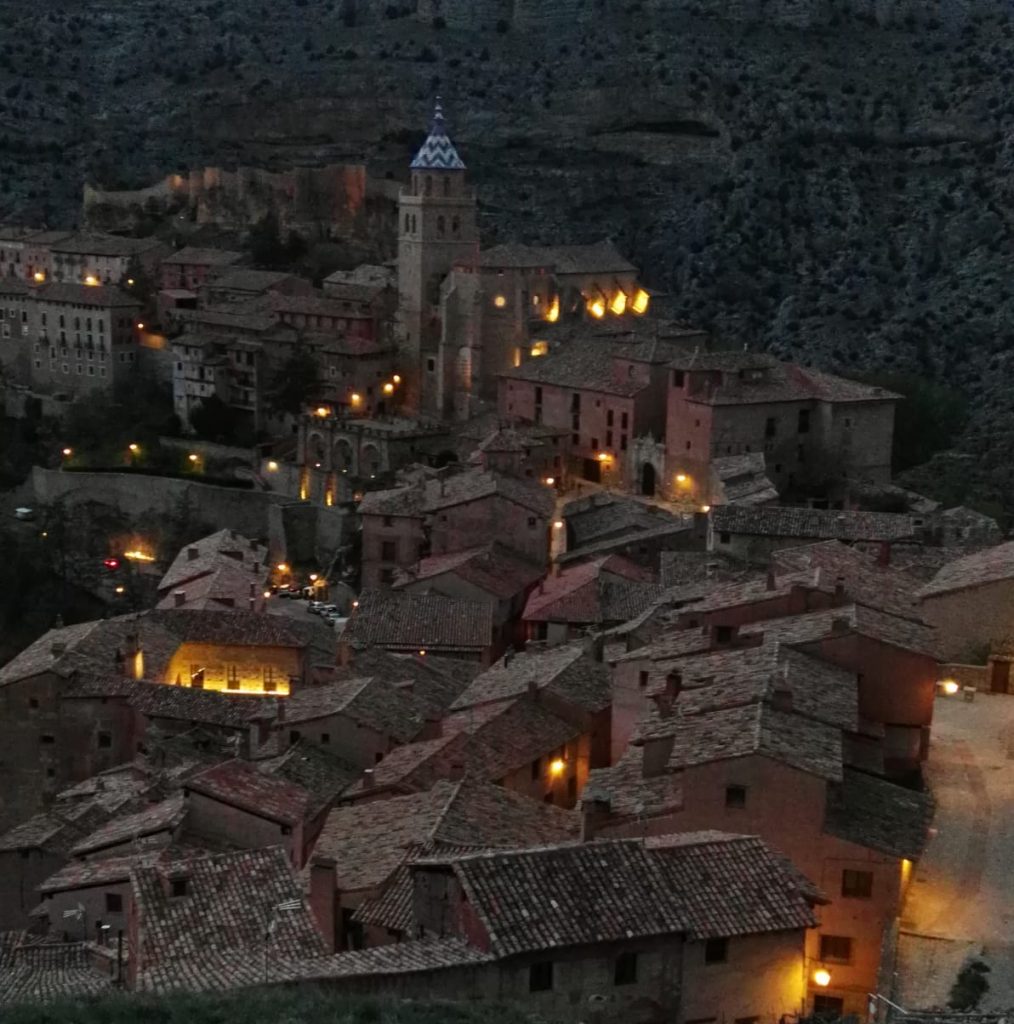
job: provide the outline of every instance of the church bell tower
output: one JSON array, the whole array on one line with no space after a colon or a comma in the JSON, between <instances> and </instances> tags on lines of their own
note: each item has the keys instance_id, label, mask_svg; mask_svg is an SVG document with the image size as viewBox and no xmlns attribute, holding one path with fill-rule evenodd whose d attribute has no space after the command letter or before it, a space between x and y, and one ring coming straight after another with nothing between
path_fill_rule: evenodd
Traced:
<instances>
[{"instance_id":1,"label":"church bell tower","mask_svg":"<svg viewBox=\"0 0 1014 1024\"><path fill-rule=\"evenodd\" d=\"M408 411L439 414L439 376L442 372L439 348L441 333L440 286L454 265L476 268L478 260L478 238L475 195L466 183L465 166L448 135L439 97L435 105L430 132L412 162L410 184L400 192L399 209L398 279L401 334L401 374L406 384L405 403Z\"/></svg>"}]
</instances>

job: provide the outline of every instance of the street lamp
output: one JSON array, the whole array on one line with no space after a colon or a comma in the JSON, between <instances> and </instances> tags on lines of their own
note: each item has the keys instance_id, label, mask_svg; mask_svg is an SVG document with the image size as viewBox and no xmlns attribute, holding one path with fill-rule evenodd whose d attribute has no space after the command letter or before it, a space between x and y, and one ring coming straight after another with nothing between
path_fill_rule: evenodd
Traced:
<instances>
[{"instance_id":1,"label":"street lamp","mask_svg":"<svg viewBox=\"0 0 1014 1024\"><path fill-rule=\"evenodd\" d=\"M62 448L62 455L66 458L70 458L73 454L73 450L69 447Z\"/></svg>"},{"instance_id":2,"label":"street lamp","mask_svg":"<svg viewBox=\"0 0 1014 1024\"><path fill-rule=\"evenodd\" d=\"M819 968L814 972L813 977L814 982L818 987L825 988L829 986L832 979L831 973L825 968Z\"/></svg>"}]
</instances>

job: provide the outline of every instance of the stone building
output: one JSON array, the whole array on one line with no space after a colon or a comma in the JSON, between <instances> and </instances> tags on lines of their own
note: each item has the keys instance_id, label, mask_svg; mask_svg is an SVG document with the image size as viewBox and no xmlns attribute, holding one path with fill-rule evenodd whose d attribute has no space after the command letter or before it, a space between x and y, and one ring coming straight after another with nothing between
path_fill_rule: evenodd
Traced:
<instances>
[{"instance_id":1,"label":"stone building","mask_svg":"<svg viewBox=\"0 0 1014 1024\"><path fill-rule=\"evenodd\" d=\"M162 259L159 268L159 286L161 290L188 291L196 294L213 275L221 273L224 268L232 267L242 262L245 254L227 250L186 246L176 251Z\"/></svg>"},{"instance_id":2,"label":"stone building","mask_svg":"<svg viewBox=\"0 0 1014 1024\"><path fill-rule=\"evenodd\" d=\"M671 361L666 412L666 477L662 484L663 493L688 496L707 505L713 503L708 487L711 464L715 458L763 452L768 475L778 490L838 485L851 475L889 483L895 405L900 396L878 388L776 360L761 353L693 352Z\"/></svg>"},{"instance_id":3,"label":"stone building","mask_svg":"<svg viewBox=\"0 0 1014 1024\"><path fill-rule=\"evenodd\" d=\"M127 382L138 372L140 323L136 322L141 303L115 287L52 283L17 291L7 285L5 299L0 297L0 361L8 369L10 381L40 395L59 396L65 401L101 394L111 396L114 388Z\"/></svg>"}]
</instances>

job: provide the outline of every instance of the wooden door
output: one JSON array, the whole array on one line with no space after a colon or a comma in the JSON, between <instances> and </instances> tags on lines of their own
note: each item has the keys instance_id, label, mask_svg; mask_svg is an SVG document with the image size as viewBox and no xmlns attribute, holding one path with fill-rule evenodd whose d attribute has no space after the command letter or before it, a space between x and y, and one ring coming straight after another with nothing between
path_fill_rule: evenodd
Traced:
<instances>
[{"instance_id":1,"label":"wooden door","mask_svg":"<svg viewBox=\"0 0 1014 1024\"><path fill-rule=\"evenodd\" d=\"M992 661L991 670L991 684L990 688L992 693L1008 693L1009 682L1011 663L1007 660L996 659Z\"/></svg>"}]
</instances>

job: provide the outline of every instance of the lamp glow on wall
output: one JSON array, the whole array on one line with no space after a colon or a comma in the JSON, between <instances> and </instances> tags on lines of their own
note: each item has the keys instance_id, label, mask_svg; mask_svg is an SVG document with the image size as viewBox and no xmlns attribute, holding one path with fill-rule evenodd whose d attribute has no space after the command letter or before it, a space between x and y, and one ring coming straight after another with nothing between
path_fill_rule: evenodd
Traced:
<instances>
[{"instance_id":1,"label":"lamp glow on wall","mask_svg":"<svg viewBox=\"0 0 1014 1024\"><path fill-rule=\"evenodd\" d=\"M558 777L562 775L566 767L566 762L561 758L554 758L549 765L549 772L551 776Z\"/></svg>"},{"instance_id":2,"label":"lamp glow on wall","mask_svg":"<svg viewBox=\"0 0 1014 1024\"><path fill-rule=\"evenodd\" d=\"M560 314L560 304L559 297L555 296L552 301L547 307L544 315L547 322L553 323L558 321Z\"/></svg>"}]
</instances>

